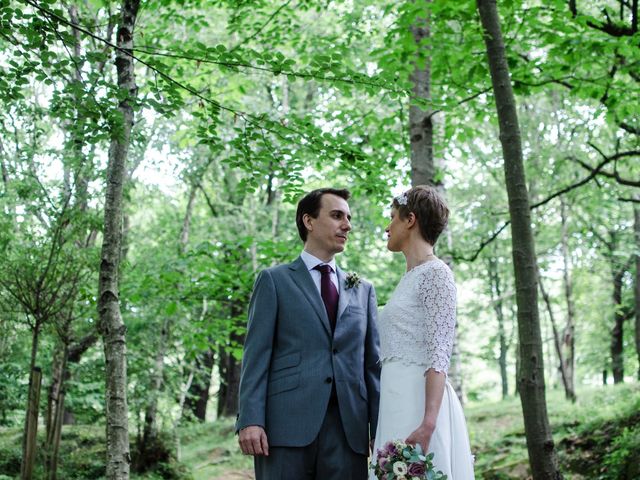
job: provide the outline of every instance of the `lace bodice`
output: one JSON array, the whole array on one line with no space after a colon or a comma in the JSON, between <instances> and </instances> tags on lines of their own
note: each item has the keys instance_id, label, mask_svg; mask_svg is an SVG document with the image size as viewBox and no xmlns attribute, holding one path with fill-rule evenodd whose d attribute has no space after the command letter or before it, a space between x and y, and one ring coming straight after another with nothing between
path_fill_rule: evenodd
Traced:
<instances>
[{"instance_id":1,"label":"lace bodice","mask_svg":"<svg viewBox=\"0 0 640 480\"><path fill-rule=\"evenodd\" d=\"M446 264L437 259L421 264L405 273L379 316L379 327L381 346L381 361L396 359L425 367L425 371L431 368L439 372L447 373L454 341L456 317L456 288L452 272Z\"/></svg>"}]
</instances>

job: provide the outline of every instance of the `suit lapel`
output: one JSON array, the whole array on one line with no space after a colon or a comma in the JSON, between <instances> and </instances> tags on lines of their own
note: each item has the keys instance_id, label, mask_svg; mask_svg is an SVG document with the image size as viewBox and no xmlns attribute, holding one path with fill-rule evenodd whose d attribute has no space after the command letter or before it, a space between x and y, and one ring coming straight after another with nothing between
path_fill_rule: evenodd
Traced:
<instances>
[{"instance_id":1,"label":"suit lapel","mask_svg":"<svg viewBox=\"0 0 640 480\"><path fill-rule=\"evenodd\" d=\"M339 286L339 298L337 318L337 326L341 316L344 312L349 304L351 297L351 290L345 288L346 283L345 278L346 278L344 273L341 269L337 267L337 274Z\"/></svg>"},{"instance_id":2,"label":"suit lapel","mask_svg":"<svg viewBox=\"0 0 640 480\"><path fill-rule=\"evenodd\" d=\"M305 264L300 257L298 259L289 265L289 267L292 271L292 277L295 283L302 292L315 311L329 335L331 336L331 330L327 313L324 304L316 286Z\"/></svg>"}]
</instances>

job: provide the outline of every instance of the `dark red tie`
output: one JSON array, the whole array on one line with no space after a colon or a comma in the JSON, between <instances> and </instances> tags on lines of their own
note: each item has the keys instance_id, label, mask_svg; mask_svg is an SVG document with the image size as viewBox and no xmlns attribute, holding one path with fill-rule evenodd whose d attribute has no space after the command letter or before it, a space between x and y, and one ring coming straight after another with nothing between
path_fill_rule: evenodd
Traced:
<instances>
[{"instance_id":1,"label":"dark red tie","mask_svg":"<svg viewBox=\"0 0 640 480\"><path fill-rule=\"evenodd\" d=\"M316 266L313 268L321 272L321 294L328 316L332 333L335 331L339 294L334 284L331 279L331 274L332 270L331 265L326 264Z\"/></svg>"}]
</instances>

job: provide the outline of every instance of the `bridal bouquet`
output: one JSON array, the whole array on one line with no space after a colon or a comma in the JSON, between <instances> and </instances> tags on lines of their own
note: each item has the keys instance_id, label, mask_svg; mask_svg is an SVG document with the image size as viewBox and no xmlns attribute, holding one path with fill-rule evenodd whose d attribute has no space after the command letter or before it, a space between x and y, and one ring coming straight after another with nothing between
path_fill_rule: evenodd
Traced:
<instances>
[{"instance_id":1,"label":"bridal bouquet","mask_svg":"<svg viewBox=\"0 0 640 480\"><path fill-rule=\"evenodd\" d=\"M419 445L414 447L399 440L387 442L378 452L371 465L377 479L382 480L444 480L448 477L440 471L436 471L432 464L433 454L424 455Z\"/></svg>"}]
</instances>

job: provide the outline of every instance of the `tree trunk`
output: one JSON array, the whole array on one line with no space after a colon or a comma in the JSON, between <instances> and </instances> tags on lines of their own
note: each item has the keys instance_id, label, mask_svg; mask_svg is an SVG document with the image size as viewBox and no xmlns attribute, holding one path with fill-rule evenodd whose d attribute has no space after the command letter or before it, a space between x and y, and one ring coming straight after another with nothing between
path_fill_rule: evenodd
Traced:
<instances>
[{"instance_id":1,"label":"tree trunk","mask_svg":"<svg viewBox=\"0 0 640 480\"><path fill-rule=\"evenodd\" d=\"M62 392L64 388L63 385L66 379L68 350L66 344L60 352L54 358L52 367L51 382L48 393L47 409L45 421L46 429L45 451L49 451L55 435L53 426L54 427L57 414L57 406Z\"/></svg>"},{"instance_id":2,"label":"tree trunk","mask_svg":"<svg viewBox=\"0 0 640 480\"><path fill-rule=\"evenodd\" d=\"M411 156L411 182L413 186L420 185L430 185L439 187L439 190L444 191L443 185L436 179L436 164L433 150L434 128L434 113L430 108L426 110L416 105L410 105L409 116L409 125ZM411 27L411 32L417 49L417 53L410 79L413 84L412 91L413 97L427 102L431 101L431 56L430 47L423 43L430 41L430 18L417 17ZM449 372L449 379L461 402L464 397L462 377L460 367L460 353L456 328ZM452 259L444 259L450 268L454 268ZM431 0L421 0L429 4Z\"/></svg>"},{"instance_id":3,"label":"tree trunk","mask_svg":"<svg viewBox=\"0 0 640 480\"><path fill-rule=\"evenodd\" d=\"M238 396L241 366L241 362L236 359L231 352L225 351L221 351L219 355L219 364L220 386L217 413L219 417L235 416L238 408ZM230 338L232 342L242 345L244 337L234 333Z\"/></svg>"},{"instance_id":4,"label":"tree trunk","mask_svg":"<svg viewBox=\"0 0 640 480\"><path fill-rule=\"evenodd\" d=\"M199 355L196 360L194 379L191 383L190 387L184 403L184 410L189 411L199 420L203 422L205 421L211 381L212 370L215 358L213 350L209 350Z\"/></svg>"},{"instance_id":5,"label":"tree trunk","mask_svg":"<svg viewBox=\"0 0 640 480\"><path fill-rule=\"evenodd\" d=\"M234 416L238 411L238 393L240 386L240 370L242 365L241 361L236 359L230 351L221 351L219 356L220 360L219 364L220 378L220 391L218 397L218 417L225 417ZM231 317L234 321L241 316L244 310L244 302L236 301L230 305L230 311ZM240 335L234 331L229 338L231 345L244 345L244 335Z\"/></svg>"},{"instance_id":6,"label":"tree trunk","mask_svg":"<svg viewBox=\"0 0 640 480\"><path fill-rule=\"evenodd\" d=\"M54 411L54 419L52 429L52 436L49 448L47 452L48 458L47 467L49 480L56 480L57 476L57 468L61 435L62 426L64 418L64 409L65 393L63 389L59 394L56 403L56 407Z\"/></svg>"},{"instance_id":7,"label":"tree trunk","mask_svg":"<svg viewBox=\"0 0 640 480\"><path fill-rule=\"evenodd\" d=\"M624 383L624 371L623 340L625 315L622 308L622 295L623 279L626 269L622 268L613 274L613 291L614 325L611 334L610 350L611 358L611 366L614 380L614 384Z\"/></svg>"},{"instance_id":8,"label":"tree trunk","mask_svg":"<svg viewBox=\"0 0 640 480\"><path fill-rule=\"evenodd\" d=\"M39 337L41 322L36 318L32 333L32 342L29 371L28 394L28 404L26 409L22 451L21 476L21 480L30 479L32 474L33 464L35 460L35 438L37 434L39 405L41 382L41 370L36 365Z\"/></svg>"},{"instance_id":9,"label":"tree trunk","mask_svg":"<svg viewBox=\"0 0 640 480\"><path fill-rule=\"evenodd\" d=\"M543 357L537 297L537 267L523 160L520 131L502 34L495 0L476 0L482 24L499 123L511 223L512 245L518 315L518 328L521 359L518 386L523 412L529 459L534 480L562 478L557 466L557 461L546 408Z\"/></svg>"},{"instance_id":10,"label":"tree trunk","mask_svg":"<svg viewBox=\"0 0 640 480\"><path fill-rule=\"evenodd\" d=\"M119 102L119 112L121 116L121 124L114 125L109 153L105 206L103 240L99 278L99 292L98 299L99 321L104 344L106 371L106 430L107 452L106 475L108 480L129 479L130 453L128 426L126 343L126 329L121 316L119 302L118 272L121 252L121 243L123 186L126 174L126 165L134 116L132 103L135 99L136 89L133 59L130 55L133 47L133 34L140 0L123 0L117 34L116 66L119 88L128 95Z\"/></svg>"},{"instance_id":11,"label":"tree trunk","mask_svg":"<svg viewBox=\"0 0 640 480\"><path fill-rule=\"evenodd\" d=\"M573 288L571 276L571 262L569 254L568 237L568 226L565 200L561 197L562 244L563 266L563 279L565 296L567 307L567 313L565 326L562 333L562 349L564 361L564 371L566 375L567 385L566 391L567 399L576 402L574 371L575 371L575 308L573 300Z\"/></svg>"},{"instance_id":12,"label":"tree trunk","mask_svg":"<svg viewBox=\"0 0 640 480\"><path fill-rule=\"evenodd\" d=\"M139 440L137 461L135 467L137 471L144 472L150 467L153 460L147 458L150 448L155 448L158 438L157 415L157 406L164 379L164 363L171 326L173 322L173 317L166 317L163 323L156 351L155 363L148 393L148 401L145 411L142 437ZM178 255L185 254L189 238L191 219L197 191L199 178L190 185L186 211L183 220L178 241ZM180 285L175 285L176 290L180 290Z\"/></svg>"},{"instance_id":13,"label":"tree trunk","mask_svg":"<svg viewBox=\"0 0 640 480\"><path fill-rule=\"evenodd\" d=\"M635 261L636 267L634 284L635 283L634 297L635 313L635 342L638 359L638 366L637 378L640 382L640 207L638 203L634 203L634 221L635 243L636 248ZM636 194L634 197L636 201L640 202L640 194Z\"/></svg>"},{"instance_id":14,"label":"tree trunk","mask_svg":"<svg viewBox=\"0 0 640 480\"><path fill-rule=\"evenodd\" d=\"M433 151L433 112L429 110L424 110L418 106L411 104L409 112L409 122L411 154L411 179L413 185L434 185L435 167ZM414 97L428 101L432 100L430 90L431 82L431 54L421 42L430 40L429 18L416 18L415 23L410 27L417 48L418 56L414 64L414 69L410 76L410 80L413 84L412 93Z\"/></svg>"},{"instance_id":15,"label":"tree trunk","mask_svg":"<svg viewBox=\"0 0 640 480\"><path fill-rule=\"evenodd\" d=\"M157 417L157 410L158 400L163 382L165 353L169 335L169 328L171 321L169 317L164 320L156 352L155 363L148 395L148 402L145 411L143 433L142 438L138 447L138 458L136 470L140 472L146 471L148 464L146 457L149 447L153 448L156 445L158 436Z\"/></svg>"},{"instance_id":16,"label":"tree trunk","mask_svg":"<svg viewBox=\"0 0 640 480\"><path fill-rule=\"evenodd\" d=\"M505 322L503 308L502 291L496 258L492 256L488 261L488 273L490 288L490 295L498 323L499 351L498 362L501 376L502 396L503 400L509 396L508 384L507 363L508 344L505 331Z\"/></svg>"},{"instance_id":17,"label":"tree trunk","mask_svg":"<svg viewBox=\"0 0 640 480\"><path fill-rule=\"evenodd\" d=\"M566 398L571 399L571 394L568 382L567 374L565 370L565 361L562 350L562 343L552 307L550 298L544 286L541 275L539 275L538 280L541 293L547 309L552 329L555 349L558 356L558 366Z\"/></svg>"},{"instance_id":18,"label":"tree trunk","mask_svg":"<svg viewBox=\"0 0 640 480\"><path fill-rule=\"evenodd\" d=\"M21 466L21 480L31 480L36 457L37 430L41 382L42 376L40 368L34 367L30 373L28 404L25 423L25 429L23 445L23 454Z\"/></svg>"},{"instance_id":19,"label":"tree trunk","mask_svg":"<svg viewBox=\"0 0 640 480\"><path fill-rule=\"evenodd\" d=\"M179 245L179 253L183 254L185 253L189 238L191 221L196 195L198 187L198 183L194 182L190 187L188 199L187 206L180 234Z\"/></svg>"},{"instance_id":20,"label":"tree trunk","mask_svg":"<svg viewBox=\"0 0 640 480\"><path fill-rule=\"evenodd\" d=\"M73 163L72 167L75 172L73 184L75 185L75 206L81 211L85 211L88 204L88 194L89 180L85 173L87 169L85 156L83 152L83 147L85 143L84 134L84 126L85 120L82 113L81 98L76 98L76 105L75 118L66 127L70 136L69 152L73 159ZM80 31L75 28L72 30L75 40L73 47L73 55L76 66L71 83L79 86L83 86L83 80L81 72L82 66L82 59ZM77 6L72 4L68 8L69 16L71 24L75 26L80 25L78 14ZM78 88L77 92L83 92L83 88ZM82 95L82 93L77 93L76 96Z\"/></svg>"}]
</instances>

